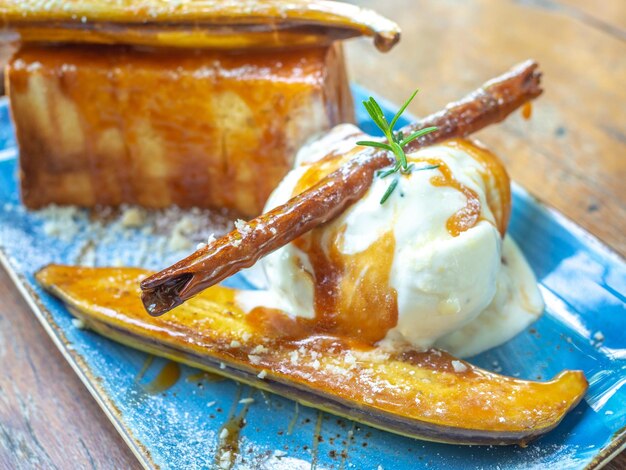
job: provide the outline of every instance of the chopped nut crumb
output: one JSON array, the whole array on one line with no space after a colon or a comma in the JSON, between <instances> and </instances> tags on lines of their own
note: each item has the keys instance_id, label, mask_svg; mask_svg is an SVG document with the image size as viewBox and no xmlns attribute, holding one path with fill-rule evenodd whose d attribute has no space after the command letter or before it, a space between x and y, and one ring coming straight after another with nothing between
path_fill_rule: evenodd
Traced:
<instances>
[{"instance_id":1,"label":"chopped nut crumb","mask_svg":"<svg viewBox=\"0 0 626 470\"><path fill-rule=\"evenodd\" d=\"M249 354L248 357L251 363L252 364L256 365L260 363L262 358L261 357L257 355Z\"/></svg>"},{"instance_id":2,"label":"chopped nut crumb","mask_svg":"<svg viewBox=\"0 0 626 470\"><path fill-rule=\"evenodd\" d=\"M354 365L356 363L356 359L352 354L348 352L345 356L344 360L345 360L346 363L350 365Z\"/></svg>"},{"instance_id":3,"label":"chopped nut crumb","mask_svg":"<svg viewBox=\"0 0 626 470\"><path fill-rule=\"evenodd\" d=\"M258 345L251 351L253 355L254 354L264 353L268 352L268 348L262 345Z\"/></svg>"},{"instance_id":4,"label":"chopped nut crumb","mask_svg":"<svg viewBox=\"0 0 626 470\"><path fill-rule=\"evenodd\" d=\"M226 469L230 468L231 464L232 455L231 451L225 451L220 457L220 468Z\"/></svg>"},{"instance_id":5,"label":"chopped nut crumb","mask_svg":"<svg viewBox=\"0 0 626 470\"><path fill-rule=\"evenodd\" d=\"M86 324L83 319L77 318L73 318L72 320L72 324L75 328L80 329L84 329L86 328Z\"/></svg>"},{"instance_id":6,"label":"chopped nut crumb","mask_svg":"<svg viewBox=\"0 0 626 470\"><path fill-rule=\"evenodd\" d=\"M239 233L244 237L248 235L252 230L252 228L244 221L240 219L237 219L234 224Z\"/></svg>"},{"instance_id":7,"label":"chopped nut crumb","mask_svg":"<svg viewBox=\"0 0 626 470\"><path fill-rule=\"evenodd\" d=\"M142 226L146 220L146 214L144 210L140 208L136 207L128 207L123 210L121 220L121 225L124 227L134 228Z\"/></svg>"},{"instance_id":8,"label":"chopped nut crumb","mask_svg":"<svg viewBox=\"0 0 626 470\"><path fill-rule=\"evenodd\" d=\"M298 363L299 357L298 351L293 351L289 353L290 358L290 362L295 365Z\"/></svg>"},{"instance_id":9,"label":"chopped nut crumb","mask_svg":"<svg viewBox=\"0 0 626 470\"><path fill-rule=\"evenodd\" d=\"M467 366L462 362L457 360L452 360L454 361L451 361L452 366L455 372L464 372L468 370Z\"/></svg>"},{"instance_id":10,"label":"chopped nut crumb","mask_svg":"<svg viewBox=\"0 0 626 470\"><path fill-rule=\"evenodd\" d=\"M179 231L174 230L168 242L168 249L176 251L188 249L190 245L190 241Z\"/></svg>"}]
</instances>

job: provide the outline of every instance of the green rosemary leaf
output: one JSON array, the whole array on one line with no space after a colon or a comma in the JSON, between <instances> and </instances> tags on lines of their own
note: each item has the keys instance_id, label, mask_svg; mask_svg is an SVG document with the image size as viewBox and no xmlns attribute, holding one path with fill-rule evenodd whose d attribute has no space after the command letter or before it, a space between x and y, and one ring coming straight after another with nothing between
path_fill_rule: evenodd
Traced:
<instances>
[{"instance_id":1,"label":"green rosemary leaf","mask_svg":"<svg viewBox=\"0 0 626 470\"><path fill-rule=\"evenodd\" d=\"M436 164L432 165L430 165L423 167L418 168L414 168L414 171L419 171L435 169L439 168L440 165Z\"/></svg>"},{"instance_id":2,"label":"green rosemary leaf","mask_svg":"<svg viewBox=\"0 0 626 470\"><path fill-rule=\"evenodd\" d=\"M405 146L412 141L422 136L435 131L439 128L435 127L429 127L420 130L412 134L408 137L404 139L400 142L400 146L403 147Z\"/></svg>"},{"instance_id":3,"label":"green rosemary leaf","mask_svg":"<svg viewBox=\"0 0 626 470\"><path fill-rule=\"evenodd\" d=\"M392 181L380 201L382 205L390 196L398 185L400 174L410 174L414 169L415 171L437 168L439 165L434 165L416 169L413 163L409 164L405 153L403 147L412 141L424 135L437 130L437 127L431 127L420 130L405 138L402 131L394 133L393 128L410 103L415 97L419 90L415 90L408 100L403 104L390 123L388 123L380 106L373 97L370 97L362 103L372 120L380 129L384 134L388 142L386 143L375 141L359 141L355 144L378 148L392 152L395 158L395 165L391 169L377 172L376 175L382 178L395 174L396 178Z\"/></svg>"},{"instance_id":4,"label":"green rosemary leaf","mask_svg":"<svg viewBox=\"0 0 626 470\"><path fill-rule=\"evenodd\" d=\"M380 178L383 179L388 176L397 172L398 171L398 167L394 167L390 169L385 171L381 171L376 175Z\"/></svg>"},{"instance_id":5,"label":"green rosemary leaf","mask_svg":"<svg viewBox=\"0 0 626 470\"><path fill-rule=\"evenodd\" d=\"M396 177L390 184L380 201L381 206L389 198L397 186L399 181L399 177Z\"/></svg>"},{"instance_id":6,"label":"green rosemary leaf","mask_svg":"<svg viewBox=\"0 0 626 470\"><path fill-rule=\"evenodd\" d=\"M385 143L376 141L358 141L357 140L356 145L374 147L384 149L389 151L393 151L392 150L391 146Z\"/></svg>"},{"instance_id":7,"label":"green rosemary leaf","mask_svg":"<svg viewBox=\"0 0 626 470\"><path fill-rule=\"evenodd\" d=\"M387 123L383 121L377 111L372 104L368 101L363 101L363 104L371 118L374 122L381 130L387 136Z\"/></svg>"},{"instance_id":8,"label":"green rosemary leaf","mask_svg":"<svg viewBox=\"0 0 626 470\"><path fill-rule=\"evenodd\" d=\"M384 113L380 106L373 97L370 97L369 99L373 109L375 110L381 120L389 127L385 118Z\"/></svg>"},{"instance_id":9,"label":"green rosemary leaf","mask_svg":"<svg viewBox=\"0 0 626 470\"><path fill-rule=\"evenodd\" d=\"M406 169L407 167L407 162L406 155L403 150L401 146L397 143L392 141L391 146L393 151L396 156L396 157L400 163L401 168Z\"/></svg>"},{"instance_id":10,"label":"green rosemary leaf","mask_svg":"<svg viewBox=\"0 0 626 470\"><path fill-rule=\"evenodd\" d=\"M390 129L394 130L393 129L398 120L419 91L419 89L416 89L410 97L402 106L396 114L393 119L389 125Z\"/></svg>"},{"instance_id":11,"label":"green rosemary leaf","mask_svg":"<svg viewBox=\"0 0 626 470\"><path fill-rule=\"evenodd\" d=\"M405 170L401 170L406 174L410 174L413 170L415 167L414 163L410 163Z\"/></svg>"}]
</instances>

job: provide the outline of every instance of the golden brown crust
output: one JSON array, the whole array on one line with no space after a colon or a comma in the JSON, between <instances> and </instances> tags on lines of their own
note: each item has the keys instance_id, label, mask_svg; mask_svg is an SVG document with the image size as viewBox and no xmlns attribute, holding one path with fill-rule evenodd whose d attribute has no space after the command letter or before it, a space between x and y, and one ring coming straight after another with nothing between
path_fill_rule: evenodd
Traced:
<instances>
[{"instance_id":1,"label":"golden brown crust","mask_svg":"<svg viewBox=\"0 0 626 470\"><path fill-rule=\"evenodd\" d=\"M268 196L291 166L297 149L313 134L326 130L338 123L352 120L352 104L340 44L302 50L235 53L223 51L138 50L127 46L23 46L8 67L9 93L20 149L22 197L27 207L36 208L52 203L84 206L134 204L150 207L165 207L170 205L226 208L247 216L259 215Z\"/></svg>"},{"instance_id":2,"label":"golden brown crust","mask_svg":"<svg viewBox=\"0 0 626 470\"><path fill-rule=\"evenodd\" d=\"M146 315L139 297L138 281L149 273L135 268L90 268L50 265L36 274L37 281L46 289L62 299L87 326L104 335L137 348L206 369L294 399L313 406L397 433L424 439L457 443L501 444L526 443L556 426L566 413L577 404L588 387L582 371L564 371L551 381L542 383L516 379L487 372L438 350L385 352L364 343L358 338L311 336L293 341L285 336L281 327L272 335L257 327L237 305L235 290L216 285L166 316L154 317Z\"/></svg>"},{"instance_id":3,"label":"golden brown crust","mask_svg":"<svg viewBox=\"0 0 626 470\"><path fill-rule=\"evenodd\" d=\"M43 2L39 0L7 0L0 7L0 15L5 25L18 33L23 42L76 42L218 48L225 49L259 47L289 47L318 44L361 35L372 36L377 47L386 52L397 43L401 34L396 24L372 11L341 2L317 0L210 0L169 2L153 0L125 0L114 2L104 2L100 0L54 0Z\"/></svg>"},{"instance_id":4,"label":"golden brown crust","mask_svg":"<svg viewBox=\"0 0 626 470\"><path fill-rule=\"evenodd\" d=\"M238 271L254 264L258 259L288 243L317 226L330 221L365 194L371 184L374 172L391 164L393 159L386 152L366 148L350 161L286 203L249 222L249 231L243 234L235 230L179 262L150 277L142 282L143 298L146 308L152 315L159 315L164 313L210 286L217 283ZM542 91L539 85L540 74L536 63L528 61L517 66L505 74L489 82L460 101L450 104L442 111L427 117L402 129L406 135L424 127L437 126L438 130L412 142L410 150L452 138L466 136L488 125L502 120L524 103L539 96ZM508 212L503 212L502 220L505 225L508 220Z\"/></svg>"}]
</instances>

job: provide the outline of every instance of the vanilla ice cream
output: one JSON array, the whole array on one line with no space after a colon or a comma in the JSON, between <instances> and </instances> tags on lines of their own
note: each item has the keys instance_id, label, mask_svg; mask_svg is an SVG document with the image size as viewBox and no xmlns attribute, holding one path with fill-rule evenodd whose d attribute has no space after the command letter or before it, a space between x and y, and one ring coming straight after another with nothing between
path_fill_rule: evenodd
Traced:
<instances>
[{"instance_id":1,"label":"vanilla ice cream","mask_svg":"<svg viewBox=\"0 0 626 470\"><path fill-rule=\"evenodd\" d=\"M242 295L240 299L246 309L256 301L279 309L291 316L313 320L324 315L330 331L371 339L386 347L407 343L418 348L437 346L461 356L472 355L510 339L537 318L543 310L543 303L532 272L512 240L501 235L506 226L510 201L508 177L497 160L480 147L465 141L451 141L406 154L416 169L410 174L400 176L397 188L383 205L380 200L394 177L376 177L366 194L336 219L265 257L262 262L268 281L268 293L254 296ZM283 180L269 199L266 210L286 202L313 176L321 177L349 158L355 142L364 136L353 125L343 125L300 151L294 168Z\"/></svg>"}]
</instances>

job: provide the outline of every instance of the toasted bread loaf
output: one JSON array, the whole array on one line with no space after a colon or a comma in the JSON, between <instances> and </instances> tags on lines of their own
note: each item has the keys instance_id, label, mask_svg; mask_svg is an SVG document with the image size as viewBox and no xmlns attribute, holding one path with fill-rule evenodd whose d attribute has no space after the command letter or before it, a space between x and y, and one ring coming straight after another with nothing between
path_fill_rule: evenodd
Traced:
<instances>
[{"instance_id":1,"label":"toasted bread loaf","mask_svg":"<svg viewBox=\"0 0 626 470\"><path fill-rule=\"evenodd\" d=\"M180 206L223 207L251 216L260 212L267 197L291 165L295 152L308 138L338 123L352 120L352 106L340 43L296 50L234 52L159 48L143 49L127 46L69 45L23 45L8 66L9 95L20 148L22 198L28 207L35 208L52 203L86 206L136 204L148 207Z\"/></svg>"}]
</instances>

